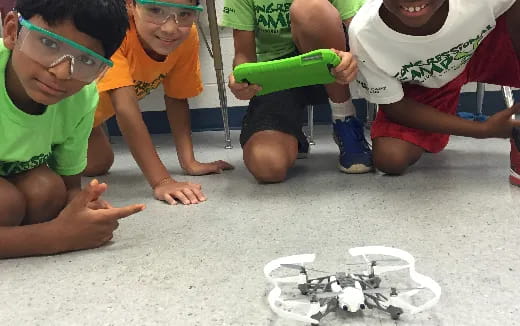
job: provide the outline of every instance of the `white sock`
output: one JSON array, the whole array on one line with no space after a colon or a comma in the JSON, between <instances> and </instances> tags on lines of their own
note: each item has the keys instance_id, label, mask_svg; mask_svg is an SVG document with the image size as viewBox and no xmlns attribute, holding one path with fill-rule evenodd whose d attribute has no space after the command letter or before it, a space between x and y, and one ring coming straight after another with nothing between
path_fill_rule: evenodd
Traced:
<instances>
[{"instance_id":1,"label":"white sock","mask_svg":"<svg viewBox=\"0 0 520 326\"><path fill-rule=\"evenodd\" d=\"M344 121L346 117L355 116L356 114L355 107L351 99L350 99L345 102L341 103L333 103L333 102L329 100L330 105L332 110L332 120L335 121L339 119L339 120Z\"/></svg>"}]
</instances>

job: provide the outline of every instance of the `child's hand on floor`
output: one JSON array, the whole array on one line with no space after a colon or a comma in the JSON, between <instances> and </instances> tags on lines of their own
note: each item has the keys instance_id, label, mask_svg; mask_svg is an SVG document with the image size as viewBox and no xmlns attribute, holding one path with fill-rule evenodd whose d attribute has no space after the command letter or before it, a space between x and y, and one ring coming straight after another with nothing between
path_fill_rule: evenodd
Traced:
<instances>
[{"instance_id":1,"label":"child's hand on floor","mask_svg":"<svg viewBox=\"0 0 520 326\"><path fill-rule=\"evenodd\" d=\"M206 198L203 194L201 190L201 185L189 182L178 182L172 179L165 179L166 182L162 182L154 188L154 195L157 200L165 201L171 205L176 205L178 199L183 205L197 204L206 200Z\"/></svg>"},{"instance_id":2,"label":"child's hand on floor","mask_svg":"<svg viewBox=\"0 0 520 326\"><path fill-rule=\"evenodd\" d=\"M142 204L136 205L132 205L120 208L115 208L103 200L99 198L107 189L107 184L99 184L98 180L93 180L90 184L77 194L53 221L49 222L55 230L57 241L57 252L69 251L94 248L101 246L112 239L113 233L118 227L118 220L141 211L146 207Z\"/></svg>"},{"instance_id":3,"label":"child's hand on floor","mask_svg":"<svg viewBox=\"0 0 520 326\"><path fill-rule=\"evenodd\" d=\"M262 89L261 86L253 84L243 83L237 83L235 79L233 74L231 73L229 77L229 83L228 85L231 91L235 96L237 99L242 100L249 100L257 94Z\"/></svg>"},{"instance_id":4,"label":"child's hand on floor","mask_svg":"<svg viewBox=\"0 0 520 326\"><path fill-rule=\"evenodd\" d=\"M510 138L512 135L512 131L513 127L520 127L520 120L514 120L514 115L520 113L520 104L517 104L509 108L501 111L489 117L486 121L482 123L483 132L482 133L482 138Z\"/></svg>"},{"instance_id":5,"label":"child's hand on floor","mask_svg":"<svg viewBox=\"0 0 520 326\"><path fill-rule=\"evenodd\" d=\"M357 60L353 57L351 53L349 52L340 51L335 49L330 49L333 51L341 58L341 62L335 67L331 71L333 75L334 75L336 79L336 83L342 84L344 85L348 84L355 79L358 70L357 65Z\"/></svg>"},{"instance_id":6,"label":"child's hand on floor","mask_svg":"<svg viewBox=\"0 0 520 326\"><path fill-rule=\"evenodd\" d=\"M221 160L208 163L201 163L196 161L188 166L184 167L184 171L188 174L193 176L197 176L215 173L219 174L226 170L231 170L235 168L232 165L224 161Z\"/></svg>"}]
</instances>

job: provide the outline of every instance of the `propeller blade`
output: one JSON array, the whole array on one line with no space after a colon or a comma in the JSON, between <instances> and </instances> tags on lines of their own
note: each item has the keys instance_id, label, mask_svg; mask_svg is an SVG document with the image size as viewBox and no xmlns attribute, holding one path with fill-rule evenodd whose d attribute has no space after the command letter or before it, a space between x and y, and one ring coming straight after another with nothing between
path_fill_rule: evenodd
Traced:
<instances>
[{"instance_id":1,"label":"propeller blade","mask_svg":"<svg viewBox=\"0 0 520 326\"><path fill-rule=\"evenodd\" d=\"M322 292L324 293L319 293L315 294L318 299L320 299L333 298L338 296L338 293L332 292Z\"/></svg>"},{"instance_id":2,"label":"propeller blade","mask_svg":"<svg viewBox=\"0 0 520 326\"><path fill-rule=\"evenodd\" d=\"M297 304L310 304L309 298L307 297L303 297L299 298L286 298L280 299L280 301L285 302L291 302L291 305L293 301L294 302Z\"/></svg>"},{"instance_id":3,"label":"propeller blade","mask_svg":"<svg viewBox=\"0 0 520 326\"><path fill-rule=\"evenodd\" d=\"M332 274L332 273L325 271L320 270L312 268L310 268L295 264L280 264L281 267L285 267L287 268L300 270L301 272L312 271L320 273L328 274Z\"/></svg>"},{"instance_id":4,"label":"propeller blade","mask_svg":"<svg viewBox=\"0 0 520 326\"><path fill-rule=\"evenodd\" d=\"M379 287L381 288L368 289L364 290L364 292L369 293L374 293L387 291L389 292L393 290L394 289L396 289L398 293L400 293L406 291L422 290L426 289L424 287L406 288L392 288L384 287L386 288Z\"/></svg>"},{"instance_id":5,"label":"propeller blade","mask_svg":"<svg viewBox=\"0 0 520 326\"><path fill-rule=\"evenodd\" d=\"M374 273L377 275L390 272L397 271L405 269L410 268L410 267L409 263L408 265L389 266L374 266Z\"/></svg>"},{"instance_id":6,"label":"propeller blade","mask_svg":"<svg viewBox=\"0 0 520 326\"><path fill-rule=\"evenodd\" d=\"M305 267L301 265L293 264L280 264L281 267L291 268L292 269L296 269L301 271L305 271Z\"/></svg>"},{"instance_id":7,"label":"propeller blade","mask_svg":"<svg viewBox=\"0 0 520 326\"><path fill-rule=\"evenodd\" d=\"M334 274L327 271L324 271L312 268L307 268L307 270L317 272L327 274L332 274L330 275Z\"/></svg>"},{"instance_id":8,"label":"propeller blade","mask_svg":"<svg viewBox=\"0 0 520 326\"><path fill-rule=\"evenodd\" d=\"M382 259L372 260L368 262L352 263L344 264L348 266L362 265L366 265L371 263L372 262L377 262L375 263L382 262L396 262L403 261L402 259L394 258L392 259Z\"/></svg>"},{"instance_id":9,"label":"propeller blade","mask_svg":"<svg viewBox=\"0 0 520 326\"><path fill-rule=\"evenodd\" d=\"M362 265L366 266L368 264L365 262L361 263L352 263L342 264L345 266L362 266Z\"/></svg>"}]
</instances>

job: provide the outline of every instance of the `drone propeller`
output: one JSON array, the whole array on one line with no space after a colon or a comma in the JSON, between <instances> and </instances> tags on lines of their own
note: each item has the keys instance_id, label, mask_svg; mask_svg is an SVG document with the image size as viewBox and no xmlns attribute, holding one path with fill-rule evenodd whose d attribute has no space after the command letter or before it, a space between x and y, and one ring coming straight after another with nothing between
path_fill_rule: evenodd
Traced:
<instances>
[{"instance_id":1,"label":"drone propeller","mask_svg":"<svg viewBox=\"0 0 520 326\"><path fill-rule=\"evenodd\" d=\"M281 267L285 267L287 268L300 270L301 272L305 272L306 270L306 268L304 266L295 264L280 264Z\"/></svg>"},{"instance_id":2,"label":"drone propeller","mask_svg":"<svg viewBox=\"0 0 520 326\"><path fill-rule=\"evenodd\" d=\"M316 269L312 268L306 268L307 270L320 273L329 274L333 274L333 273L326 271Z\"/></svg>"},{"instance_id":3,"label":"drone propeller","mask_svg":"<svg viewBox=\"0 0 520 326\"><path fill-rule=\"evenodd\" d=\"M279 258L271 261L264 266L264 274L270 283L277 287L281 284L287 284L291 283L298 284L305 282L306 276L301 275L280 277L276 277L272 276L271 273L284 265L294 266L298 266L297 269L301 270L305 263L312 263L315 259L315 254L304 254L302 255L296 255L284 257Z\"/></svg>"},{"instance_id":4,"label":"drone propeller","mask_svg":"<svg viewBox=\"0 0 520 326\"><path fill-rule=\"evenodd\" d=\"M312 297L317 299L321 299L336 298L339 294L340 293L332 292L323 292L319 293L316 293L312 294ZM308 296L300 295L300 297L286 298L284 298L284 301L295 301L302 302L302 301L306 296L308 299ZM308 300L304 302L309 302Z\"/></svg>"},{"instance_id":5,"label":"drone propeller","mask_svg":"<svg viewBox=\"0 0 520 326\"><path fill-rule=\"evenodd\" d=\"M371 263L386 262L395 262L404 261L401 259L396 258L394 259L381 259L373 260L366 262L355 263L351 263L343 264L346 266L354 266L367 265L367 263Z\"/></svg>"},{"instance_id":6,"label":"drone propeller","mask_svg":"<svg viewBox=\"0 0 520 326\"><path fill-rule=\"evenodd\" d=\"M291 264L280 264L281 267L284 267L292 269L300 270L300 272L304 273L307 271L312 271L320 273L330 274L334 274L327 271L320 270L312 268L301 266L303 265Z\"/></svg>"},{"instance_id":7,"label":"drone propeller","mask_svg":"<svg viewBox=\"0 0 520 326\"><path fill-rule=\"evenodd\" d=\"M423 311L432 307L439 301L441 294L441 288L438 283L429 277L419 273L415 269L415 259L412 255L405 251L395 248L380 246L370 246L366 247L349 248L349 253L353 256L362 256L367 263L371 261L366 256L373 255L381 255L395 257L407 263L406 265L390 266L374 266L374 273L378 275L383 273L408 269L410 278L421 287L433 293L434 297L425 303L419 306L411 305L406 299L415 295L421 290L411 290L407 292L399 293L389 296L389 305L401 308L412 314L413 314Z\"/></svg>"},{"instance_id":8,"label":"drone propeller","mask_svg":"<svg viewBox=\"0 0 520 326\"><path fill-rule=\"evenodd\" d=\"M284 318L286 318L311 324L319 324L319 320L313 318L316 314L320 313L324 313L327 309L327 304L321 306L319 302L305 302L297 301L281 300L281 289L277 286L272 289L268 296L268 302L273 312ZM299 310L299 308L305 309L307 311L303 314L299 314L292 311ZM283 305L285 305L291 308L290 310L285 310Z\"/></svg>"},{"instance_id":9,"label":"drone propeller","mask_svg":"<svg viewBox=\"0 0 520 326\"><path fill-rule=\"evenodd\" d=\"M369 288L363 291L366 293L375 293L387 291L391 293L395 293L396 294L405 292L410 291L418 291L426 289L423 287L400 288L390 287L392 288L385 287L383 288Z\"/></svg>"},{"instance_id":10,"label":"drone propeller","mask_svg":"<svg viewBox=\"0 0 520 326\"><path fill-rule=\"evenodd\" d=\"M339 293L335 292L323 292L321 293L316 293L315 295L318 299L322 299L333 298L337 297Z\"/></svg>"}]
</instances>

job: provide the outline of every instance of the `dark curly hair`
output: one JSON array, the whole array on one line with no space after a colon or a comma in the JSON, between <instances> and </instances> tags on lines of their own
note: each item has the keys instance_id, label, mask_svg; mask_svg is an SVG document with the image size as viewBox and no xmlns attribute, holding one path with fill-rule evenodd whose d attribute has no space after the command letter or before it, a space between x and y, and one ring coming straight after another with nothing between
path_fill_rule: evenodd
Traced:
<instances>
[{"instance_id":1,"label":"dark curly hair","mask_svg":"<svg viewBox=\"0 0 520 326\"><path fill-rule=\"evenodd\" d=\"M104 56L109 59L114 52L118 49L122 42L129 26L127 10L125 0L16 0L15 10L20 13L24 19L31 19L34 15L39 15L51 26L58 24L66 20L71 19L78 30L100 41L104 49Z\"/></svg>"}]
</instances>

